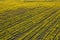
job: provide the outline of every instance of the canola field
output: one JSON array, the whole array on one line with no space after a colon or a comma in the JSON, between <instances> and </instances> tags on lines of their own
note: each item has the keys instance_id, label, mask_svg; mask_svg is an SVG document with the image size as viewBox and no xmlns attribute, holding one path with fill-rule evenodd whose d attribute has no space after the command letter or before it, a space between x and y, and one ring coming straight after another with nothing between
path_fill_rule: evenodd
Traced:
<instances>
[{"instance_id":1,"label":"canola field","mask_svg":"<svg viewBox=\"0 0 60 40\"><path fill-rule=\"evenodd\" d=\"M60 40L60 2L24 2L13 0L2 0L4 1L1 0L0 3L0 40Z\"/></svg>"}]
</instances>

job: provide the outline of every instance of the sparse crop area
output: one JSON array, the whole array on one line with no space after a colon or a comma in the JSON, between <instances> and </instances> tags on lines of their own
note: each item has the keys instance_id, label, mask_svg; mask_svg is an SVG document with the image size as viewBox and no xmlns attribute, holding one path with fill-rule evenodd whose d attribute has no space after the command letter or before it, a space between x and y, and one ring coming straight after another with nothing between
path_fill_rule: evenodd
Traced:
<instances>
[{"instance_id":1,"label":"sparse crop area","mask_svg":"<svg viewBox=\"0 0 60 40\"><path fill-rule=\"evenodd\" d=\"M13 0L14 1L10 0L12 1L9 0L5 1L7 0L3 1L0 1L0 40L60 40L60 2L20 2Z\"/></svg>"}]
</instances>

